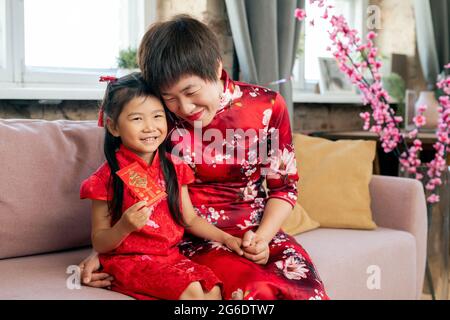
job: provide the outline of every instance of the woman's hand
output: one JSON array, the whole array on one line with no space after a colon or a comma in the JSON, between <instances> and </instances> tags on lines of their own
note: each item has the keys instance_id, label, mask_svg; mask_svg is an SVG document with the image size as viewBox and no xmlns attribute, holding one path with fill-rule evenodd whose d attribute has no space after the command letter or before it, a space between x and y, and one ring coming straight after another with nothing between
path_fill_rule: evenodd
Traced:
<instances>
[{"instance_id":1,"label":"woman's hand","mask_svg":"<svg viewBox=\"0 0 450 320\"><path fill-rule=\"evenodd\" d=\"M81 272L81 280L83 284L92 287L101 288L110 287L112 282L114 279L110 274L98 272L100 268L100 263L97 252L93 252L92 254L82 261L79 265Z\"/></svg>"},{"instance_id":2,"label":"woman's hand","mask_svg":"<svg viewBox=\"0 0 450 320\"><path fill-rule=\"evenodd\" d=\"M267 263L270 256L269 243L265 239L261 238L258 234L253 232L254 231L248 230L244 235L242 240L242 244L244 252L244 257L258 264L263 264L263 265Z\"/></svg>"},{"instance_id":3,"label":"woman's hand","mask_svg":"<svg viewBox=\"0 0 450 320\"><path fill-rule=\"evenodd\" d=\"M235 252L239 255L243 255L244 253L242 249L241 248L242 240L239 238L232 236L233 235L229 235L224 239L223 244L230 249Z\"/></svg>"}]
</instances>

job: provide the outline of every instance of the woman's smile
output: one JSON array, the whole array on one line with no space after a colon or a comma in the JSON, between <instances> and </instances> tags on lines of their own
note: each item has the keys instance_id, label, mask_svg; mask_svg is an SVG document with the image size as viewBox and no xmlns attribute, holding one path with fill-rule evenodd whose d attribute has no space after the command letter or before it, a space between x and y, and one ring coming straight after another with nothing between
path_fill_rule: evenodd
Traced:
<instances>
[{"instance_id":1,"label":"woman's smile","mask_svg":"<svg viewBox=\"0 0 450 320\"><path fill-rule=\"evenodd\" d=\"M190 121L194 121L198 120L203 116L204 110L205 109L201 109L201 110L193 114L194 115L186 116L186 118Z\"/></svg>"}]
</instances>

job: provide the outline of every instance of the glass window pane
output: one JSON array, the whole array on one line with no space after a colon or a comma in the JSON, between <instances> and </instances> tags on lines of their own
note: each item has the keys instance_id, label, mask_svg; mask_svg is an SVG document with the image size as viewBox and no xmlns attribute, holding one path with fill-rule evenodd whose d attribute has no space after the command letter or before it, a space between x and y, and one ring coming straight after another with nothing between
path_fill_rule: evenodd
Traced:
<instances>
[{"instance_id":1,"label":"glass window pane","mask_svg":"<svg viewBox=\"0 0 450 320\"><path fill-rule=\"evenodd\" d=\"M317 5L311 5L309 1L305 1L306 9L309 18L314 17L315 26L311 26L309 23L310 19L307 19L305 23L305 81L318 81L320 77L320 72L318 60L319 57L332 57L332 54L325 49L332 44L327 31L331 28L329 22L321 18L324 12L324 8L317 8ZM353 0L328 0L327 4L334 5L336 9L333 9L334 14L339 15L344 15L351 27L354 27L355 13Z\"/></svg>"},{"instance_id":2,"label":"glass window pane","mask_svg":"<svg viewBox=\"0 0 450 320\"><path fill-rule=\"evenodd\" d=\"M24 0L25 40L25 62L26 66L73 68L116 68L116 60L119 50L129 46L122 40L127 38L122 36L128 32L127 18L128 12L128 0L123 0Z\"/></svg>"},{"instance_id":3,"label":"glass window pane","mask_svg":"<svg viewBox=\"0 0 450 320\"><path fill-rule=\"evenodd\" d=\"M6 5L5 0L0 0L0 68L4 68L6 65Z\"/></svg>"}]
</instances>

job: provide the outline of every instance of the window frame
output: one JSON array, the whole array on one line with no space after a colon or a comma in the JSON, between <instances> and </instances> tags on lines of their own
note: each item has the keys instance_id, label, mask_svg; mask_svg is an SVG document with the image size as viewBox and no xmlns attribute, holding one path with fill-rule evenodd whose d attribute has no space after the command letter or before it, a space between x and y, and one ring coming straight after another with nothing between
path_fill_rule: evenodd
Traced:
<instances>
[{"instance_id":1,"label":"window frame","mask_svg":"<svg viewBox=\"0 0 450 320\"><path fill-rule=\"evenodd\" d=\"M301 100L301 94L307 94L310 98L312 93L314 93L318 84L318 81L309 81L305 79L305 51L299 57L295 59L295 63L299 71L296 75L298 77L298 81L294 81L293 84L295 100ZM354 19L356 27L362 32L362 39L367 35L368 28L367 30L366 18L368 13L369 4L369 0L347 0L355 3L354 10ZM306 26L305 25L306 21L304 21L301 27L303 31L299 33L303 37L300 41L306 44L305 34L306 34L305 30Z\"/></svg>"},{"instance_id":2,"label":"window frame","mask_svg":"<svg viewBox=\"0 0 450 320\"><path fill-rule=\"evenodd\" d=\"M12 82L14 78L13 75L13 70L14 70L12 62L13 52L14 52L13 48L10 44L10 40L13 37L12 32L13 28L12 27L12 21L11 17L12 11L11 0L3 0L0 5L4 5L4 25L2 26L4 29L3 39L0 39L2 45L4 44L5 46L3 50L2 55L4 55L4 61L5 65L0 65L0 82Z\"/></svg>"},{"instance_id":3,"label":"window frame","mask_svg":"<svg viewBox=\"0 0 450 320\"><path fill-rule=\"evenodd\" d=\"M104 86L98 82L98 75L103 74L115 74L118 69L93 69L71 68L37 67L25 67L24 0L5 0L6 66L0 69L0 99L72 99L76 100L93 99L101 99L104 91ZM129 0L128 12L125 21L128 26L128 31L125 37L130 46L137 47L141 36L145 31L148 25L156 21L157 0Z\"/></svg>"}]
</instances>

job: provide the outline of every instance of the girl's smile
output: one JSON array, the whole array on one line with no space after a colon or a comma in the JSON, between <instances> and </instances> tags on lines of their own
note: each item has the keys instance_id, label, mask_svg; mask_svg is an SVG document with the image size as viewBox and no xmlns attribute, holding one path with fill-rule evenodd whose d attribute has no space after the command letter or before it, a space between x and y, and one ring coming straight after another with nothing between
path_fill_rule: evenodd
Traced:
<instances>
[{"instance_id":1,"label":"girl's smile","mask_svg":"<svg viewBox=\"0 0 450 320\"><path fill-rule=\"evenodd\" d=\"M118 119L116 124L109 122L108 127L111 133L115 136L121 138L122 144L142 158L149 164L153 161L154 153L167 136L167 125L164 108L160 100L153 96L133 98L130 102L125 105Z\"/></svg>"}]
</instances>

